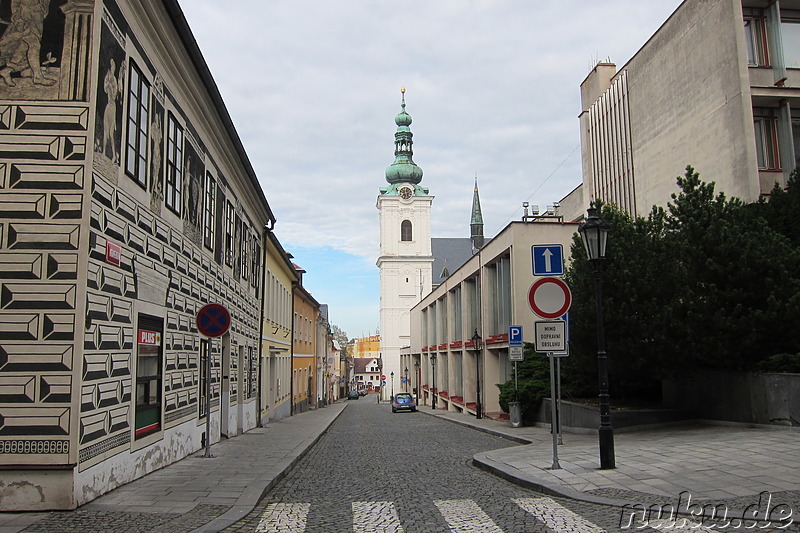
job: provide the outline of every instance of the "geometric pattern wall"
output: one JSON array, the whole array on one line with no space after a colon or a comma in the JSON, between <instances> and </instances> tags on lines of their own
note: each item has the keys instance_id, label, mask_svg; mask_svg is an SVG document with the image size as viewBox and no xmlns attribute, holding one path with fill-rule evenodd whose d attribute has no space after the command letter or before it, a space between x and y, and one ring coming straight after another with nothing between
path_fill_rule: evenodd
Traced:
<instances>
[{"instance_id":1,"label":"geometric pattern wall","mask_svg":"<svg viewBox=\"0 0 800 533\"><path fill-rule=\"evenodd\" d=\"M137 304L147 301L149 314L163 317L162 429L198 419L200 335L194 322L198 309L208 302L224 303L231 313L231 353L249 356L240 372L235 356L225 373L230 379L230 400L233 405L253 395L258 358L260 303L249 283L216 262L211 251L197 245L196 239L184 234L185 225L171 226L154 206L158 198L135 199L118 160L99 158L89 132L98 112L87 104L92 67L65 44L63 58L45 74L51 79L62 78L61 83L34 86L30 80L19 80L13 91L31 98L9 100L0 86L0 465L77 464L81 471L131 448L133 437ZM84 55L91 49L93 1L71 0L65 4L64 42L80 43ZM212 348L212 407L220 405L222 373L219 341ZM116 38L135 40L124 21L109 21ZM121 248L119 265L110 263L106 257L108 242ZM157 76L146 59L144 73L155 88ZM236 191L224 189L228 199L236 205ZM215 165L208 154L199 154L206 165ZM121 112L116 120L120 132L125 118ZM180 104L170 100L181 116ZM147 48L136 44L140 54ZM186 131L197 132L190 123ZM104 25L110 13L104 10ZM237 382L241 373L246 384ZM198 433L204 431L198 420Z\"/></svg>"},{"instance_id":2,"label":"geometric pattern wall","mask_svg":"<svg viewBox=\"0 0 800 533\"><path fill-rule=\"evenodd\" d=\"M73 374L81 320L76 320L76 312L82 305L78 283L79 259L83 245L81 238L82 203L86 180L84 161L89 110L86 106L68 107L20 103L0 106L0 461L8 464L69 463L72 399L76 391Z\"/></svg>"}]
</instances>

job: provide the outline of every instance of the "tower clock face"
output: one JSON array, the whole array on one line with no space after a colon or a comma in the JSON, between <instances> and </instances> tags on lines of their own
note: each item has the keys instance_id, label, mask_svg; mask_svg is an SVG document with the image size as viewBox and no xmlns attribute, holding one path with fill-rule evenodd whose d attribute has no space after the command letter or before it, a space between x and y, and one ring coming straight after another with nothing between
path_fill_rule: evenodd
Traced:
<instances>
[{"instance_id":1,"label":"tower clock face","mask_svg":"<svg viewBox=\"0 0 800 533\"><path fill-rule=\"evenodd\" d=\"M408 199L412 197L413 191L410 187L404 186L399 189L399 193L400 197L407 200Z\"/></svg>"}]
</instances>

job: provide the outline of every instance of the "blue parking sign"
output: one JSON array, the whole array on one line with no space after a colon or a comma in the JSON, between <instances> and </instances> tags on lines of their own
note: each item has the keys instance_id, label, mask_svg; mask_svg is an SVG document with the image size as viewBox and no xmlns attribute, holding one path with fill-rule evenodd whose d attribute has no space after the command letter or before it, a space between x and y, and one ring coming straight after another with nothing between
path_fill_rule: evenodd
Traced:
<instances>
[{"instance_id":1,"label":"blue parking sign","mask_svg":"<svg viewBox=\"0 0 800 533\"><path fill-rule=\"evenodd\" d=\"M523 346L523 326L509 326L509 346Z\"/></svg>"},{"instance_id":2,"label":"blue parking sign","mask_svg":"<svg viewBox=\"0 0 800 533\"><path fill-rule=\"evenodd\" d=\"M538 276L560 276L564 274L563 250L562 244L550 244L546 245L532 245L532 255L533 275Z\"/></svg>"}]
</instances>

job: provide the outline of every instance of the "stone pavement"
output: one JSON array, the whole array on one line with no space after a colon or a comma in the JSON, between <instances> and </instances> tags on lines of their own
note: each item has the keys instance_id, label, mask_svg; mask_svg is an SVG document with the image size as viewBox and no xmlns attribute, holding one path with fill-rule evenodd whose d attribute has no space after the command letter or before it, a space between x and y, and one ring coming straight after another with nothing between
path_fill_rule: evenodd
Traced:
<instances>
[{"instance_id":1,"label":"stone pavement","mask_svg":"<svg viewBox=\"0 0 800 533\"><path fill-rule=\"evenodd\" d=\"M624 432L615 435L616 470L600 470L597 435L565 433L558 449L560 469L553 469L552 438L548 428L532 427L513 428L510 423L421 407L423 413L508 438L524 445L479 453L472 459L477 466L537 491L593 503L616 505L649 505L686 504L686 494L696 501L717 503L731 510L759 504L760 508L784 505L793 510L795 520L800 519L800 432L799 428L695 424ZM348 404L343 401L327 407L290 417L212 446L213 458L202 458L203 451L121 487L71 512L41 513L0 513L0 533L26 531L190 531L203 532L218 531L252 511L261 496L274 486L330 426Z\"/></svg>"},{"instance_id":2,"label":"stone pavement","mask_svg":"<svg viewBox=\"0 0 800 533\"><path fill-rule=\"evenodd\" d=\"M684 512L691 503L711 504L719 510L727 509L739 516L746 509L762 511L768 504L773 512L784 512L777 505L783 505L792 510L795 523L800 519L800 428L777 426L749 426L740 424L690 423L615 433L615 469L599 470L599 448L597 434L562 433L562 444L557 447L559 469L554 469L552 438L549 428L531 427L512 428L508 421L478 420L471 416L422 408L423 412L497 434L502 434L527 445L480 453L472 458L476 465L512 481L545 493L595 503L622 506L679 504Z\"/></svg>"}]
</instances>

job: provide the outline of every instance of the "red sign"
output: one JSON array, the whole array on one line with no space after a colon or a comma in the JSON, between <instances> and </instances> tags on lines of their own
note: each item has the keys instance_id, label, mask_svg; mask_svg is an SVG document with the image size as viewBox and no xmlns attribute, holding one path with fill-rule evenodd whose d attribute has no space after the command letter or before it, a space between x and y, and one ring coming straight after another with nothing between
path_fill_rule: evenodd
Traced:
<instances>
[{"instance_id":1,"label":"red sign","mask_svg":"<svg viewBox=\"0 0 800 533\"><path fill-rule=\"evenodd\" d=\"M121 246L117 244L110 241L106 241L106 262L115 266L120 266L121 260Z\"/></svg>"},{"instance_id":2,"label":"red sign","mask_svg":"<svg viewBox=\"0 0 800 533\"><path fill-rule=\"evenodd\" d=\"M386 380L386 376L385 375L381 375L381 380L385 380L384 381Z\"/></svg>"},{"instance_id":3,"label":"red sign","mask_svg":"<svg viewBox=\"0 0 800 533\"><path fill-rule=\"evenodd\" d=\"M138 342L139 344L159 346L160 344L160 334L157 332L146 330L138 330Z\"/></svg>"},{"instance_id":4,"label":"red sign","mask_svg":"<svg viewBox=\"0 0 800 533\"><path fill-rule=\"evenodd\" d=\"M231 323L231 319L229 311L222 304L210 303L201 308L196 317L196 324L201 334L210 337L219 337L227 332Z\"/></svg>"},{"instance_id":5,"label":"red sign","mask_svg":"<svg viewBox=\"0 0 800 533\"><path fill-rule=\"evenodd\" d=\"M565 314L571 305L571 293L565 282L558 278L550 277L544 277L536 280L531 287L529 291L528 298L529 304L534 313L542 318L551 319L559 318Z\"/></svg>"}]
</instances>

